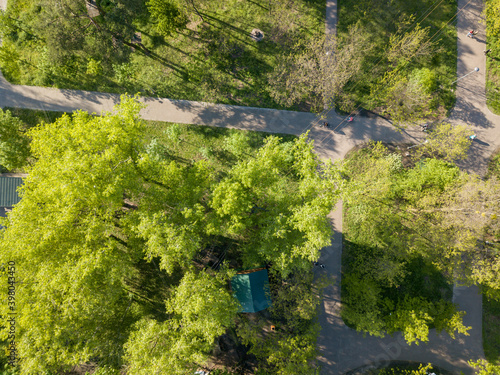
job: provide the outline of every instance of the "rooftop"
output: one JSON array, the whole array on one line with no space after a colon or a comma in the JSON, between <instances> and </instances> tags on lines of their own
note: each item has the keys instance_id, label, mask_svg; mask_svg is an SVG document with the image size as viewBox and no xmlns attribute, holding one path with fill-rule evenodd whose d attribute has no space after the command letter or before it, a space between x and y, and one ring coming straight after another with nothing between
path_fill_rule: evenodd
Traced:
<instances>
[{"instance_id":1,"label":"rooftop","mask_svg":"<svg viewBox=\"0 0 500 375\"><path fill-rule=\"evenodd\" d=\"M16 189L21 185L23 181L21 177L14 177L0 176L0 207L12 207L19 202L20 199Z\"/></svg>"}]
</instances>

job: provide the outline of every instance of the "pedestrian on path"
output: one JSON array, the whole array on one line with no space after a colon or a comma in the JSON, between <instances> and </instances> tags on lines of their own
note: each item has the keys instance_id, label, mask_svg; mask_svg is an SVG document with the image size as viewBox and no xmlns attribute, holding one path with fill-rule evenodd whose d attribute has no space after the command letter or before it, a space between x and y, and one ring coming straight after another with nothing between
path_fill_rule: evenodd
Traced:
<instances>
[{"instance_id":1,"label":"pedestrian on path","mask_svg":"<svg viewBox=\"0 0 500 375\"><path fill-rule=\"evenodd\" d=\"M473 38L473 36L477 34L477 31L473 30L470 30L467 35L467 37L472 38Z\"/></svg>"},{"instance_id":2,"label":"pedestrian on path","mask_svg":"<svg viewBox=\"0 0 500 375\"><path fill-rule=\"evenodd\" d=\"M473 140L478 136L475 134L472 135L468 137L472 140Z\"/></svg>"},{"instance_id":3,"label":"pedestrian on path","mask_svg":"<svg viewBox=\"0 0 500 375\"><path fill-rule=\"evenodd\" d=\"M488 50L484 50L483 52L486 57L491 51L491 49L486 49Z\"/></svg>"},{"instance_id":4,"label":"pedestrian on path","mask_svg":"<svg viewBox=\"0 0 500 375\"><path fill-rule=\"evenodd\" d=\"M317 267L325 268L325 265L321 263L315 262L314 261L314 266L319 266Z\"/></svg>"}]
</instances>

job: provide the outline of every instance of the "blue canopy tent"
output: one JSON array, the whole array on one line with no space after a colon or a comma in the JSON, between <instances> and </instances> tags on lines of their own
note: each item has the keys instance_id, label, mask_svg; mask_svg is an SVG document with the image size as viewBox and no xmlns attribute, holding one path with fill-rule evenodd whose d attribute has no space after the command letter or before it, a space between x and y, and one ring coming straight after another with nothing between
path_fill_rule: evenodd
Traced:
<instances>
[{"instance_id":1,"label":"blue canopy tent","mask_svg":"<svg viewBox=\"0 0 500 375\"><path fill-rule=\"evenodd\" d=\"M245 271L234 276L231 281L231 287L236 297L239 301L242 307L240 312L251 313L257 312L265 309L271 306L270 292L268 274L266 269L260 269L258 270L253 270Z\"/></svg>"}]
</instances>

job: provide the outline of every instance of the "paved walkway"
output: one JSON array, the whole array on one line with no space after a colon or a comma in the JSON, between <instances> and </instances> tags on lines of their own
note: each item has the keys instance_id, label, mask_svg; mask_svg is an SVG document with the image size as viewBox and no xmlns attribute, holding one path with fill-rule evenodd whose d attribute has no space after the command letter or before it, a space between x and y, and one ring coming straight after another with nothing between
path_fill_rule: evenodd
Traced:
<instances>
[{"instance_id":1,"label":"paved walkway","mask_svg":"<svg viewBox=\"0 0 500 375\"><path fill-rule=\"evenodd\" d=\"M459 373L473 374L465 360L482 358L481 298L476 288L454 287L454 301L467 313L465 324L473 327L470 336L453 340L449 337L431 332L429 344L408 347L399 335L382 339L363 336L345 326L340 316L340 271L342 244L342 210L341 205L330 215L335 234L331 247L323 249L321 261L327 265L326 271L337 283L326 292L321 318L322 331L318 342L322 352L323 374L339 375L365 364L391 360L410 360L428 362ZM390 123L379 117L367 118L357 118L349 125L332 110L326 119L334 128L338 127L336 132L314 126L320 121L315 115L308 113L222 105L198 102L152 98L142 98L148 106L140 113L145 119L235 128L280 133L300 134L309 129L319 155L325 158L340 159L354 146L372 139L393 142L422 142L423 132L413 129L401 132L396 131ZM484 47L484 25L478 22L481 16L482 0L458 0L459 8L466 8L458 17L458 58L457 77L461 77L477 66L481 70L459 81L456 106L450 119L454 123L466 123L473 126L478 136L471 149L470 156L461 166L466 169L480 174L484 172L489 156L500 145L499 118L490 113L485 104L484 85L485 57L481 54ZM9 84L0 74L0 107L16 107L69 112L79 109L97 113L110 110L119 100L119 95L73 90L62 90ZM327 0L326 33L334 35L336 31L337 0ZM466 31L472 28L480 30L475 40L465 37ZM7 0L0 0L0 8L5 6Z\"/></svg>"},{"instance_id":2,"label":"paved walkway","mask_svg":"<svg viewBox=\"0 0 500 375\"><path fill-rule=\"evenodd\" d=\"M371 364L379 364L393 360L405 360L423 362L429 362L458 374L462 371L466 375L474 373L466 361L484 358L482 344L482 298L477 287L455 286L453 300L466 314L464 324L471 327L470 336L461 336L454 340L446 334L438 334L435 330L431 331L428 344L424 344L408 346L400 333L384 338L366 337L345 326L340 316L340 294L342 235L342 212L340 207L330 215L335 232L331 246L323 250L321 262L327 265L326 272L335 278L336 284L327 291L320 322L322 329L318 343L322 354L320 361L323 366L322 374L337 375ZM478 66L481 70L460 80L457 86L457 101L449 120L454 124L465 123L474 129L478 137L473 143L467 160L461 163L462 168L481 175L485 173L489 157L500 145L500 118L490 112L486 105L485 92L485 57L482 52L485 48L485 36L484 23L480 23L483 4L481 0L458 0L458 8L463 10L458 14L457 24L458 36L457 45L458 49L457 78L462 77ZM469 29L479 30L475 39L467 38L466 34Z\"/></svg>"}]
</instances>

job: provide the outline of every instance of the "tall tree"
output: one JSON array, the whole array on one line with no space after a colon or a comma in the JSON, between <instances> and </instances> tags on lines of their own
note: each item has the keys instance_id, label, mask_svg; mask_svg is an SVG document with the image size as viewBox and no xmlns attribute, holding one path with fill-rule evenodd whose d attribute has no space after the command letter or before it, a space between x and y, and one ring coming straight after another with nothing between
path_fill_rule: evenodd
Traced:
<instances>
[{"instance_id":1,"label":"tall tree","mask_svg":"<svg viewBox=\"0 0 500 375\"><path fill-rule=\"evenodd\" d=\"M336 185L338 178L335 168L330 164L323 165L313 152L312 144L307 141L307 135L303 135L291 146L287 144L280 144L278 138L270 136L254 158L239 162L230 172L227 178L223 180L215 187L210 205L214 214L209 227L213 233L232 237L240 243L244 268L269 263L285 277L294 269L307 268L311 262L319 259L319 250L330 243L331 229L327 216L338 199L339 191Z\"/></svg>"},{"instance_id":2,"label":"tall tree","mask_svg":"<svg viewBox=\"0 0 500 375\"><path fill-rule=\"evenodd\" d=\"M167 311L170 315L168 320L161 322L145 317L135 324L134 330L125 346L129 373L140 374L168 373L174 375L183 375L188 370L194 371L207 360L210 353L214 347L215 339L225 333L227 329L234 326L239 305L226 286L228 279L235 272L221 272L216 275L205 272L194 273L189 271L183 278L174 295L167 303Z\"/></svg>"},{"instance_id":3,"label":"tall tree","mask_svg":"<svg viewBox=\"0 0 500 375\"><path fill-rule=\"evenodd\" d=\"M96 1L97 15L87 9L87 0L70 1L40 0L38 6L34 11L35 20L32 25L38 37L45 41L45 45L51 62L62 65L79 53L103 62L121 62L130 52L130 47L138 48L141 46L130 42L136 30L133 22L145 13L144 1L138 0L122 0L110 1L106 0Z\"/></svg>"},{"instance_id":4,"label":"tall tree","mask_svg":"<svg viewBox=\"0 0 500 375\"><path fill-rule=\"evenodd\" d=\"M473 132L470 128L465 125L452 125L448 123L441 123L429 131L427 139L417 150L415 157L420 158L424 155L429 155L435 157L439 157L447 161L452 162L466 158L469 149L472 142L470 138Z\"/></svg>"},{"instance_id":5,"label":"tall tree","mask_svg":"<svg viewBox=\"0 0 500 375\"><path fill-rule=\"evenodd\" d=\"M461 176L457 167L436 159L429 159L410 169L403 168L401 156L390 152L380 144L375 144L346 160L346 176L349 180L344 201L347 209L346 227L351 256L346 256L345 266L348 270L344 278L344 319L361 330L374 335L403 331L407 342L427 341L431 325L452 335L456 333L467 334L468 328L462 324L462 315L451 302L445 299L440 290L446 290L453 279L459 257L457 244L460 236L456 231L451 229L442 211L451 202L442 198L461 184Z\"/></svg>"},{"instance_id":6,"label":"tall tree","mask_svg":"<svg viewBox=\"0 0 500 375\"><path fill-rule=\"evenodd\" d=\"M149 12L156 23L157 30L164 36L169 36L174 33L177 29L185 26L187 22L187 16L182 11L180 4L172 0L148 0L146 4Z\"/></svg>"},{"instance_id":7,"label":"tall tree","mask_svg":"<svg viewBox=\"0 0 500 375\"><path fill-rule=\"evenodd\" d=\"M214 339L234 324L238 305L226 286L230 271L209 272L202 270L197 256L215 240L230 242L233 261L240 267L269 264L275 274L285 276L311 267L311 261L318 258L320 248L329 243L331 232L326 216L335 203L338 193L335 187L336 173L332 166L321 165L305 136L292 143L281 144L276 137L270 137L255 157L243 158L223 177L216 175L204 160L180 164L152 143L146 144L144 134L147 129L139 117L140 104L126 96L112 112L98 118L83 112L63 116L54 123L40 125L29 132L34 161L21 192L21 201L1 224L6 227L0 233L0 263L16 262L16 340L22 374L59 370L93 359L116 366L128 363L135 373L150 372L174 373L203 362L214 344ZM2 319L8 319L8 304L0 307Z\"/></svg>"},{"instance_id":8,"label":"tall tree","mask_svg":"<svg viewBox=\"0 0 500 375\"><path fill-rule=\"evenodd\" d=\"M114 364L120 363L122 346L128 335L127 330L136 313L130 307L133 301L123 285L123 279L131 276L137 255L132 251L119 219L124 209L124 199L137 183L137 172L131 157L135 148L141 148L139 138L144 127L138 118L139 105L131 99L125 99L117 109L117 113L95 118L83 112L79 112L72 116L65 115L53 124L43 124L29 132L32 139L31 147L36 163L28 169L29 174L21 191L21 201L10 214L2 234L0 257L1 263L16 262L16 344L21 358L20 362L23 373L38 373L84 362L96 355ZM2 306L2 319L8 319L6 307Z\"/></svg>"},{"instance_id":9,"label":"tall tree","mask_svg":"<svg viewBox=\"0 0 500 375\"><path fill-rule=\"evenodd\" d=\"M340 41L331 36L317 36L304 43L297 43L291 52L287 50L283 55L278 56L278 65L269 76L269 90L272 97L278 102L288 106L306 101L317 111L323 110L324 106L332 107L335 97L340 94L344 86L361 70L364 59L370 49L369 37L359 25L351 28L347 37Z\"/></svg>"}]
</instances>

